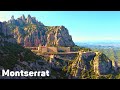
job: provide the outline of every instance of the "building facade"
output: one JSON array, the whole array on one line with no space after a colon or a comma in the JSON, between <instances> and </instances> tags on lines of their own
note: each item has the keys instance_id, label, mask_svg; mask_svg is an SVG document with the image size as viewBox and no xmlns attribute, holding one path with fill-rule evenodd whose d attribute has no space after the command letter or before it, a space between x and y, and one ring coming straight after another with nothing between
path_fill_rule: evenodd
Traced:
<instances>
[{"instance_id":1,"label":"building facade","mask_svg":"<svg viewBox=\"0 0 120 90\"><path fill-rule=\"evenodd\" d=\"M55 53L60 52L70 52L70 47L51 47L43 46L39 45L38 47L38 51L41 53L50 52L57 52Z\"/></svg>"}]
</instances>

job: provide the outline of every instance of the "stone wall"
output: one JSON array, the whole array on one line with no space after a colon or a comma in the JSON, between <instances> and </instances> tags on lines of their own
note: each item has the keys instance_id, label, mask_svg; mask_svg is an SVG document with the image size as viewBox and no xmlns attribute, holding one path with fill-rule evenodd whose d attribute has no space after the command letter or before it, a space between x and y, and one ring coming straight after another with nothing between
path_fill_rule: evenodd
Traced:
<instances>
[{"instance_id":1,"label":"stone wall","mask_svg":"<svg viewBox=\"0 0 120 90\"><path fill-rule=\"evenodd\" d=\"M47 52L47 47L42 47L41 50L42 48L42 53Z\"/></svg>"},{"instance_id":2,"label":"stone wall","mask_svg":"<svg viewBox=\"0 0 120 90\"><path fill-rule=\"evenodd\" d=\"M70 47L51 47L41 46L41 45L37 47L25 47L30 49L33 50L39 50L37 51L43 53L46 52L63 52L61 51L66 52L70 52Z\"/></svg>"},{"instance_id":3,"label":"stone wall","mask_svg":"<svg viewBox=\"0 0 120 90\"><path fill-rule=\"evenodd\" d=\"M59 58L65 58L66 59L73 60L77 57L77 53L73 53L69 54L60 54L56 55L61 57Z\"/></svg>"},{"instance_id":4,"label":"stone wall","mask_svg":"<svg viewBox=\"0 0 120 90\"><path fill-rule=\"evenodd\" d=\"M57 52L57 50L58 52L57 47L48 47L48 50L46 51L51 52Z\"/></svg>"},{"instance_id":5,"label":"stone wall","mask_svg":"<svg viewBox=\"0 0 120 90\"><path fill-rule=\"evenodd\" d=\"M58 53L59 51L70 52L70 47L58 47Z\"/></svg>"}]
</instances>

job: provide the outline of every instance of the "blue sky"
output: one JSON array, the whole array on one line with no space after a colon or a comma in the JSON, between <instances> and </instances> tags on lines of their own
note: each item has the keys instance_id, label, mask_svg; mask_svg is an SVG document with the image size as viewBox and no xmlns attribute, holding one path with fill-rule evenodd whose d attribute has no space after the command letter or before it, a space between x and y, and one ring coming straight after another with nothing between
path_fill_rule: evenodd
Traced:
<instances>
[{"instance_id":1,"label":"blue sky","mask_svg":"<svg viewBox=\"0 0 120 90\"><path fill-rule=\"evenodd\" d=\"M24 14L26 18L28 15L29 14L34 17L36 17L37 20L42 22L44 24L48 26L57 26L63 25L68 29L70 34L75 42L80 41L88 41L105 40L120 40L120 11L0 11L0 21L6 21L10 19L13 14L15 18L17 18Z\"/></svg>"}]
</instances>

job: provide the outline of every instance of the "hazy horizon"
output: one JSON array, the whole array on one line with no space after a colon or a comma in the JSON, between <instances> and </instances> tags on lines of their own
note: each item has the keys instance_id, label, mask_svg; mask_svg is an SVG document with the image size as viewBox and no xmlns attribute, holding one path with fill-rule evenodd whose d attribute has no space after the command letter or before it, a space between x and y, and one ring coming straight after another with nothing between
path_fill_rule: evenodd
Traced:
<instances>
[{"instance_id":1,"label":"hazy horizon","mask_svg":"<svg viewBox=\"0 0 120 90\"><path fill-rule=\"evenodd\" d=\"M12 17L10 16L14 15L15 19L18 18L24 14L26 18L29 13L32 17L36 17L37 20L42 22L44 25L49 26L60 26L62 25L66 27L69 31L69 33L72 37L74 42L87 41L93 41L110 40L120 40L120 35L119 37L120 29L120 11L0 11L0 21L7 21Z\"/></svg>"},{"instance_id":2,"label":"hazy horizon","mask_svg":"<svg viewBox=\"0 0 120 90\"><path fill-rule=\"evenodd\" d=\"M75 41L76 43L83 42L120 42L120 40L83 40L79 41Z\"/></svg>"}]
</instances>

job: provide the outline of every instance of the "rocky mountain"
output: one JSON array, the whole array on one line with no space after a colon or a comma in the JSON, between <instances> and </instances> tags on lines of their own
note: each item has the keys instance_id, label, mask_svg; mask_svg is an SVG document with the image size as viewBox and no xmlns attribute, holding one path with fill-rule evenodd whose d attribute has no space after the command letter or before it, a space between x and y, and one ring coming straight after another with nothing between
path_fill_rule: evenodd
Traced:
<instances>
[{"instance_id":1,"label":"rocky mountain","mask_svg":"<svg viewBox=\"0 0 120 90\"><path fill-rule=\"evenodd\" d=\"M10 20L7 22L0 22L0 70L5 69L9 69L15 71L26 70L28 71L33 70L31 71L40 70L46 70L46 69L50 71L50 77L45 77L48 79L94 79L98 79L102 77L100 76L107 78L113 78L113 77L116 73L116 71L118 75L117 78L120 78L120 76L114 62L108 58L105 54L98 52L94 52L90 49L86 48L83 48L76 46L72 40L72 38L69 34L68 30L63 26L46 26L40 22L37 21L35 17L31 17L29 14L27 18L26 19L24 15L19 18L15 20L13 15ZM38 56L32 52L28 49L25 49L23 46L38 46L39 44L51 46L71 46L73 52L74 51L79 51L78 55L74 55L72 54L64 56L60 56L63 58L61 59L55 58L51 59L46 57L40 56ZM0 79L33 79L35 78L40 79L43 77L1 77L0 75ZM67 59L72 59L70 60L65 60ZM21 44L22 46L19 45L17 44ZM107 77L105 76L108 75Z\"/></svg>"},{"instance_id":2,"label":"rocky mountain","mask_svg":"<svg viewBox=\"0 0 120 90\"><path fill-rule=\"evenodd\" d=\"M69 62L67 68L66 66L64 70L68 73L68 77L71 79L76 79L74 78L79 79L88 79L86 78L91 79L89 78L93 79L96 79L100 77L102 75L107 75L113 73L114 70L113 69L114 66L112 65L112 61L105 55L103 53L97 52L85 52L87 53L80 52L78 55L73 61ZM96 77L91 77L94 76Z\"/></svg>"},{"instance_id":3,"label":"rocky mountain","mask_svg":"<svg viewBox=\"0 0 120 90\"><path fill-rule=\"evenodd\" d=\"M29 14L27 18L26 19L24 15L19 18L15 19L14 20L14 16L13 15L9 21L8 21L6 25L8 26L10 31L13 34L14 38L18 41L16 42L24 46L38 46L39 44L43 45L54 46L73 46L75 45L73 41L72 42L72 38L69 34L68 30L63 26L46 26L42 23L38 21L37 21L35 17L31 17Z\"/></svg>"},{"instance_id":4,"label":"rocky mountain","mask_svg":"<svg viewBox=\"0 0 120 90\"><path fill-rule=\"evenodd\" d=\"M4 42L7 42L16 43L16 41L13 37L13 36L10 31L8 26L7 26L6 22L0 22L0 45L4 45L3 41Z\"/></svg>"},{"instance_id":5,"label":"rocky mountain","mask_svg":"<svg viewBox=\"0 0 120 90\"><path fill-rule=\"evenodd\" d=\"M47 33L46 31L47 35L47 45L61 46L74 46L75 45L73 41L72 40L71 34L70 36L69 33L67 29L68 28L66 28L63 26L47 26Z\"/></svg>"}]
</instances>

